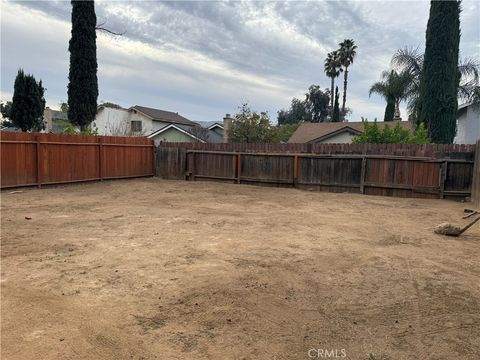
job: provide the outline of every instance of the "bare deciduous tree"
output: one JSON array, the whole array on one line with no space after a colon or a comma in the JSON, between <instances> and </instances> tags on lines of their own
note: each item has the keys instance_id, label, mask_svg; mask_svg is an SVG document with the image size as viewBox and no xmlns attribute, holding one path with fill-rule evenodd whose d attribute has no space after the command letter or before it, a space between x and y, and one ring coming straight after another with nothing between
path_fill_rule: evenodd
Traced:
<instances>
[{"instance_id":1,"label":"bare deciduous tree","mask_svg":"<svg viewBox=\"0 0 480 360\"><path fill-rule=\"evenodd\" d=\"M111 123L107 123L106 127L108 135L114 136L137 137L142 137L146 136L146 131L147 130L143 129L140 131L133 131L131 127L131 123L126 120L121 122L113 124Z\"/></svg>"},{"instance_id":2,"label":"bare deciduous tree","mask_svg":"<svg viewBox=\"0 0 480 360\"><path fill-rule=\"evenodd\" d=\"M189 132L196 137L207 142L208 142L209 138L209 130L199 125L197 125L190 128Z\"/></svg>"}]
</instances>

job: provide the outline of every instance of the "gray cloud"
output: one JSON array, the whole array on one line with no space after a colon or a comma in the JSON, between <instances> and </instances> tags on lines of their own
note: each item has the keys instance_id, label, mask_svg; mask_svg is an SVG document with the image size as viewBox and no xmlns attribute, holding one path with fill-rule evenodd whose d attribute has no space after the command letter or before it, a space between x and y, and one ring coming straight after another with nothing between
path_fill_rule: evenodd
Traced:
<instances>
[{"instance_id":1,"label":"gray cloud","mask_svg":"<svg viewBox=\"0 0 480 360\"><path fill-rule=\"evenodd\" d=\"M323 61L328 51L335 49L344 38L354 38L358 45L358 55L350 70L348 105L354 109L352 120L358 120L360 116L381 117L383 113L383 100L378 98L368 99L368 88L389 65L391 55L396 49L406 46L423 46L429 6L425 1L384 2L342 1L312 2L147 2L96 1L96 10L99 21L107 20L107 26L116 31L127 31L124 37L117 39L100 35L98 44L100 99L119 102L125 106L139 104L169 108L199 120L219 119L223 113L235 111L240 102L248 100L259 110L268 109L274 118L279 107L288 107L291 97L301 96L312 82L328 88L329 82L323 72ZM2 93L11 93L14 76L20 66L44 79L48 89L47 100L51 103L66 98L66 86L68 73L68 41L70 34L70 3L65 1L2 2ZM479 30L477 20L480 14L480 6L474 1L464 1L462 16L462 56L479 57ZM22 27L21 20L23 15L36 20Z\"/></svg>"}]
</instances>

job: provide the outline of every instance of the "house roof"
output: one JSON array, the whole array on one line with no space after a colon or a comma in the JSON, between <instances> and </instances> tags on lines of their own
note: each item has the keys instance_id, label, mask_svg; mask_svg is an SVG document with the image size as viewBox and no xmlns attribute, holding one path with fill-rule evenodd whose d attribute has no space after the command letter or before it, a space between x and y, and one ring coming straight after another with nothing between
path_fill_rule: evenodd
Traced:
<instances>
[{"instance_id":1,"label":"house roof","mask_svg":"<svg viewBox=\"0 0 480 360\"><path fill-rule=\"evenodd\" d=\"M364 127L362 122L336 122L314 123L309 123L305 122L300 125L290 138L288 142L291 143L305 143L324 140L335 135L346 131L354 134L358 134L362 132ZM382 129L387 123L390 127L394 127L398 122L404 129L412 129L411 123L407 121L392 121L388 122L377 122L377 125Z\"/></svg>"},{"instance_id":2,"label":"house roof","mask_svg":"<svg viewBox=\"0 0 480 360\"><path fill-rule=\"evenodd\" d=\"M197 136L193 132L194 127L178 124L169 124L153 132L146 137L149 138L153 138L167 130L173 128L194 139L201 142L216 143L223 143L223 136L209 129L208 130L208 138L206 141L201 139Z\"/></svg>"},{"instance_id":3,"label":"house roof","mask_svg":"<svg viewBox=\"0 0 480 360\"><path fill-rule=\"evenodd\" d=\"M214 131L209 128L207 143L223 143L224 139L223 136Z\"/></svg>"},{"instance_id":4,"label":"house roof","mask_svg":"<svg viewBox=\"0 0 480 360\"><path fill-rule=\"evenodd\" d=\"M152 119L153 120L171 123L187 125L193 126L197 124L175 112L173 112L157 109L141 106L136 105L128 109L130 110L134 110L139 112Z\"/></svg>"},{"instance_id":5,"label":"house roof","mask_svg":"<svg viewBox=\"0 0 480 360\"><path fill-rule=\"evenodd\" d=\"M458 116L466 112L467 112L468 108L472 106L476 106L477 110L478 109L480 109L480 104L472 102L467 102L469 103L465 103L458 106L457 116Z\"/></svg>"},{"instance_id":6,"label":"house roof","mask_svg":"<svg viewBox=\"0 0 480 360\"><path fill-rule=\"evenodd\" d=\"M149 138L153 138L170 129L174 129L196 140L203 143L207 142L203 140L194 135L189 131L192 128L189 126L183 126L179 124L177 124L171 123L173 124L166 125L163 127L153 132L146 137Z\"/></svg>"},{"instance_id":7,"label":"house roof","mask_svg":"<svg viewBox=\"0 0 480 360\"><path fill-rule=\"evenodd\" d=\"M197 121L198 124L203 127L208 129L212 129L216 127L221 127L219 128L223 129L223 123L215 121Z\"/></svg>"},{"instance_id":8,"label":"house roof","mask_svg":"<svg viewBox=\"0 0 480 360\"><path fill-rule=\"evenodd\" d=\"M17 132L21 131L21 129L16 127L10 127L2 125L0 125L0 131L11 132Z\"/></svg>"}]
</instances>

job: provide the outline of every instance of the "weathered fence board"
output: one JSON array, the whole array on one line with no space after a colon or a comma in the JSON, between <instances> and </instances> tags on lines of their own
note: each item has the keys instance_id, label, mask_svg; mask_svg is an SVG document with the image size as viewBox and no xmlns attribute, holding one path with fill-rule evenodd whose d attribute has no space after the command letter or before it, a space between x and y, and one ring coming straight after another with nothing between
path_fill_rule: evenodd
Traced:
<instances>
[{"instance_id":1,"label":"weathered fence board","mask_svg":"<svg viewBox=\"0 0 480 360\"><path fill-rule=\"evenodd\" d=\"M156 176L167 179L185 180L186 164L186 150L179 148L157 148L156 159Z\"/></svg>"},{"instance_id":2,"label":"weathered fence board","mask_svg":"<svg viewBox=\"0 0 480 360\"><path fill-rule=\"evenodd\" d=\"M473 204L473 205L478 211L480 208L480 139L476 144L476 149L474 162L473 175L471 190L471 200Z\"/></svg>"},{"instance_id":3,"label":"weathered fence board","mask_svg":"<svg viewBox=\"0 0 480 360\"><path fill-rule=\"evenodd\" d=\"M338 155L352 154L367 155L389 155L423 157L461 159L473 161L475 150L475 144L464 145L456 144L429 144L425 145L419 144L319 144L297 143L276 144L260 143L184 143L174 143L164 142L159 145L163 148L181 148L187 150L218 151L227 152L241 152L256 153L260 152L267 153L308 153Z\"/></svg>"},{"instance_id":4,"label":"weathered fence board","mask_svg":"<svg viewBox=\"0 0 480 360\"><path fill-rule=\"evenodd\" d=\"M212 151L208 150L184 150L186 160L182 162L183 172L187 180L199 180L204 179L239 183L260 184L270 186L286 186L314 190L338 192L354 192L372 195L433 198L456 197L464 197L469 196L474 161L466 160L472 156L464 151L456 158L439 158L414 156L414 151L407 151L409 147L402 147L402 151L407 155L349 154L322 154L281 152L277 153ZM163 171L161 176L167 178L180 178L168 173L169 168L178 173L178 166L171 164L160 164L167 172ZM179 148L159 146L157 150L159 159L165 159L165 155ZM439 150L440 146L434 146L431 150L436 155L440 154ZM385 148L387 152L395 153L393 145ZM373 152L372 148L362 147L365 152ZM361 147L356 145L352 151L357 152ZM168 161L177 162L179 157L174 157ZM420 153L424 154L426 149L422 148Z\"/></svg>"},{"instance_id":5,"label":"weathered fence board","mask_svg":"<svg viewBox=\"0 0 480 360\"><path fill-rule=\"evenodd\" d=\"M54 184L120 178L154 176L154 146L152 140L141 138L108 137L34 133L0 132L1 154L1 188L36 185Z\"/></svg>"}]
</instances>

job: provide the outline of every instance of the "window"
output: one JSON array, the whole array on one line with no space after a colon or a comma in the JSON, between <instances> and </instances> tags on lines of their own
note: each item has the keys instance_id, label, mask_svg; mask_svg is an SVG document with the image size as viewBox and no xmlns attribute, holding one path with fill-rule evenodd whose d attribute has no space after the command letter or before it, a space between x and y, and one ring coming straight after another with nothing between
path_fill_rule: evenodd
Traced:
<instances>
[{"instance_id":1,"label":"window","mask_svg":"<svg viewBox=\"0 0 480 360\"><path fill-rule=\"evenodd\" d=\"M142 130L142 122L140 121L131 121L131 131L134 132L141 132Z\"/></svg>"}]
</instances>

